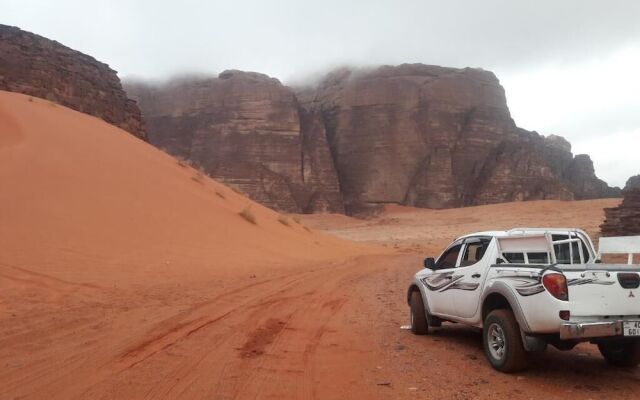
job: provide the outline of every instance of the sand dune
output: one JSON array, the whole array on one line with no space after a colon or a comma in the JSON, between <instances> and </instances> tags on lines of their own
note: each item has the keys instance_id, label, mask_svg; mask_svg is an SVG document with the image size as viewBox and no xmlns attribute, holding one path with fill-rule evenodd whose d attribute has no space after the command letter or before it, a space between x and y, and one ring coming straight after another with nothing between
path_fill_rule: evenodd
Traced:
<instances>
[{"instance_id":1,"label":"sand dune","mask_svg":"<svg viewBox=\"0 0 640 400\"><path fill-rule=\"evenodd\" d=\"M333 259L342 257L354 250L354 246L325 235L308 231L291 219L278 221L278 214L249 200L226 187L203 176L196 171L130 135L100 120L39 99L3 92L0 96L0 184L0 209L2 213L0 263L79 282L101 285L130 285L138 280L160 281L169 277L198 280L211 274L242 270L258 272L275 264ZM237 214L248 207L258 222L254 226Z\"/></svg>"},{"instance_id":2,"label":"sand dune","mask_svg":"<svg viewBox=\"0 0 640 400\"><path fill-rule=\"evenodd\" d=\"M301 224L253 202L129 134L98 119L44 100L0 91L0 347L0 399L8 392L12 396L72 398L105 379L118 387L121 382L119 373L209 324L219 316L228 312L230 294L255 286L263 289L272 280L278 285L291 284L284 278L372 251L380 251L309 230ZM255 225L238 214L245 209L255 218Z\"/></svg>"}]
</instances>

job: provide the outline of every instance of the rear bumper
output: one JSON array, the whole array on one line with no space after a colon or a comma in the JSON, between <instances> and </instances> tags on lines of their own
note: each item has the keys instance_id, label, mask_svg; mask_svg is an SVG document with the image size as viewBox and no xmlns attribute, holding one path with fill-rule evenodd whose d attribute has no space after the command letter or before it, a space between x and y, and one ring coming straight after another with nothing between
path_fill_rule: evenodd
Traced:
<instances>
[{"instance_id":1,"label":"rear bumper","mask_svg":"<svg viewBox=\"0 0 640 400\"><path fill-rule=\"evenodd\" d=\"M573 323L565 323L561 325L560 332L560 339L576 339L591 338L615 336L619 336L623 334L622 321L607 321L605 322L595 322Z\"/></svg>"}]
</instances>

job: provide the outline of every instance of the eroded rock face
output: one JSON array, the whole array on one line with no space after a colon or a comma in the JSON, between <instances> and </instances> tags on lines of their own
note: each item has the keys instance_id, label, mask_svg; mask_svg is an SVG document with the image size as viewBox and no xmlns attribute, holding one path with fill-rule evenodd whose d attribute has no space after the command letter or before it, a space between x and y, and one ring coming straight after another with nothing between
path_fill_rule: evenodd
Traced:
<instances>
[{"instance_id":1,"label":"eroded rock face","mask_svg":"<svg viewBox=\"0 0 640 400\"><path fill-rule=\"evenodd\" d=\"M299 110L295 93L276 79L257 73L237 71L225 71L216 78L183 80L156 87L139 84L127 84L127 90L141 105L148 128L150 142L174 155L194 161L211 176L239 189L257 201L277 209L292 212L344 212L340 191L322 123L314 116Z\"/></svg>"},{"instance_id":2,"label":"eroded rock face","mask_svg":"<svg viewBox=\"0 0 640 400\"><path fill-rule=\"evenodd\" d=\"M456 69L415 64L365 70L342 69L329 74L314 91L299 92L304 107L322 116L326 129L347 208L354 212L381 203L396 203L421 207L444 208L519 200L550 199L578 199L610 196L610 188L595 177L591 160L582 156L574 157L569 142L558 136L545 137L517 128L510 116L503 89L493 73L477 69Z\"/></svg>"},{"instance_id":3,"label":"eroded rock face","mask_svg":"<svg viewBox=\"0 0 640 400\"><path fill-rule=\"evenodd\" d=\"M631 236L640 235L640 187L633 186L628 184L624 192L624 197L623 201L618 207L605 209L606 220L601 226L601 231L603 236Z\"/></svg>"},{"instance_id":4,"label":"eroded rock face","mask_svg":"<svg viewBox=\"0 0 640 400\"><path fill-rule=\"evenodd\" d=\"M135 102L128 99L115 72L106 65L85 54L78 52L49 39L10 26L0 25L0 90L18 92L56 102L72 109L98 117L135 135L144 139L145 135L139 110Z\"/></svg>"},{"instance_id":5,"label":"eroded rock face","mask_svg":"<svg viewBox=\"0 0 640 400\"><path fill-rule=\"evenodd\" d=\"M359 70L341 69L331 72L315 86L293 90L264 75L237 71L226 71L217 78L184 80L157 87L140 84L128 84L127 91L140 102L149 131L150 142L176 155L188 158L203 166L210 175L237 187L255 199L277 209L301 212L323 211L360 213L391 203L421 207L444 208L523 200L546 199L579 199L614 196L620 194L595 177L591 160L585 155L573 156L569 142L555 134L547 137L517 128L508 111L504 90L493 73L478 69L457 69L417 64Z\"/></svg>"},{"instance_id":6,"label":"eroded rock face","mask_svg":"<svg viewBox=\"0 0 640 400\"><path fill-rule=\"evenodd\" d=\"M635 188L639 188L640 190L640 175L635 175L637 176L630 177L627 181L624 190L630 190Z\"/></svg>"}]
</instances>

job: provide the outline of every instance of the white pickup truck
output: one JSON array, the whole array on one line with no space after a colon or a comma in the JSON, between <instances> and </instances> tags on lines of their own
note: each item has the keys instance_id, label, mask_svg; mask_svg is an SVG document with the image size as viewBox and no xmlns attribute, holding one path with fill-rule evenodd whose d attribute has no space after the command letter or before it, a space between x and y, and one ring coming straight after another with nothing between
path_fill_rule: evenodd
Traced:
<instances>
[{"instance_id":1,"label":"white pickup truck","mask_svg":"<svg viewBox=\"0 0 640 400\"><path fill-rule=\"evenodd\" d=\"M570 350L581 341L589 341L597 345L602 355L611 364L630 367L640 364L640 265L614 264L602 264L589 236L581 229L533 228L518 228L508 231L481 232L464 236L454 241L437 260L426 258L423 269L416 273L408 289L407 300L411 310L411 329L414 334L427 334L431 328L440 327L443 321L461 323L483 329L483 343L487 359L496 370L513 373L527 366L527 353L544 351L549 343L561 350Z\"/></svg>"}]
</instances>

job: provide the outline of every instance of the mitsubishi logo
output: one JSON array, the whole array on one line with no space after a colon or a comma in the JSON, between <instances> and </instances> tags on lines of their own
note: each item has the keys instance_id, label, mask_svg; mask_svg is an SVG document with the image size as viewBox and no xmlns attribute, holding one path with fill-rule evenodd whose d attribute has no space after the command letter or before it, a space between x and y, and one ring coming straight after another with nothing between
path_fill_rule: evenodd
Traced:
<instances>
[{"instance_id":1,"label":"mitsubishi logo","mask_svg":"<svg viewBox=\"0 0 640 400\"><path fill-rule=\"evenodd\" d=\"M635 298L635 296L631 290L628 297L631 298Z\"/></svg>"}]
</instances>

